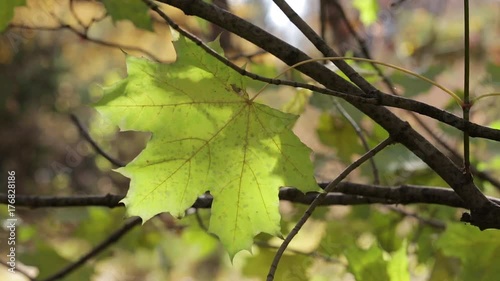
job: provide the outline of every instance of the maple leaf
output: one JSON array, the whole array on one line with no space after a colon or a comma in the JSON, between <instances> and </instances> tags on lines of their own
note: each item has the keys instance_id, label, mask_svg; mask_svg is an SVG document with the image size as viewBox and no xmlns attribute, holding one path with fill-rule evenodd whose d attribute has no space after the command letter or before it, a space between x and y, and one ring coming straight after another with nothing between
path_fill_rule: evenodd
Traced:
<instances>
[{"instance_id":1,"label":"maple leaf","mask_svg":"<svg viewBox=\"0 0 500 281\"><path fill-rule=\"evenodd\" d=\"M160 64L133 57L127 57L128 77L107 89L101 101L95 106L98 111L121 129L151 132L152 136L144 150L130 164L116 170L131 179L129 191L123 200L130 216L139 216L145 221L161 212L168 212L180 218L199 196L208 191L214 196L209 230L218 236L232 258L238 251L250 248L254 236L261 232L280 235L280 222L278 190L280 186L296 186L305 191L318 190L313 175L313 168L309 158L310 150L290 131L297 117L252 101L245 91L245 78L206 53L194 44L181 37L175 44L178 55L177 61L172 64ZM221 50L213 44L213 48Z\"/></svg>"}]
</instances>

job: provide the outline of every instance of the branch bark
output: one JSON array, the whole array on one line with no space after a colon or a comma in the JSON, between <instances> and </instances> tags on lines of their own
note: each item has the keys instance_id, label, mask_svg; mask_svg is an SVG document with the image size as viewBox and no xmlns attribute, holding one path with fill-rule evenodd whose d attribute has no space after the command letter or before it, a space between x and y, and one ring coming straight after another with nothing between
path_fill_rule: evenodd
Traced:
<instances>
[{"instance_id":1,"label":"branch bark","mask_svg":"<svg viewBox=\"0 0 500 281\"><path fill-rule=\"evenodd\" d=\"M386 204L399 204L403 205L414 204L432 204L460 208L466 208L465 202L452 190L448 188L440 187L408 185L392 186L387 186L363 184L348 182L342 182L337 185L336 192L328 193L325 199L320 205L324 206L339 205ZM42 208L83 207L93 206L113 208L125 206L120 201L126 195L118 195L109 194L101 196L66 196L62 197L56 196L16 195L15 207ZM279 196L280 200L309 205L319 193L317 192L312 192L304 194L299 190L293 187L280 188ZM210 208L212 203L212 197L209 195L205 195L198 198L191 207L196 208ZM8 205L8 201L7 194L0 192L0 204ZM492 197L487 198L493 202L500 205L500 199ZM329 183L322 183L318 185L323 188Z\"/></svg>"}]
</instances>

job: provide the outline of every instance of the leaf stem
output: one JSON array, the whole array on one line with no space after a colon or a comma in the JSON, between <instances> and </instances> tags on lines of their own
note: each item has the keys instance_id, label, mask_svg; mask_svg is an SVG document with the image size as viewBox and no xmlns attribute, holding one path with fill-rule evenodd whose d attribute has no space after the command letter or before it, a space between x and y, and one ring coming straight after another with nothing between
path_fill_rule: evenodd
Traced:
<instances>
[{"instance_id":1,"label":"leaf stem","mask_svg":"<svg viewBox=\"0 0 500 281\"><path fill-rule=\"evenodd\" d=\"M267 277L267 281L274 281L274 276L276 271L281 257L289 244L292 240L298 233L302 227L312 214L318 205L322 202L329 192L332 192L342 180L346 178L351 172L357 168L363 163L388 146L394 143L391 137L389 137L372 149L366 153L357 160L351 164L340 174L330 183L327 185L323 192L318 194L300 219L292 230L287 236L283 242L280 246L274 258L269 270Z\"/></svg>"},{"instance_id":2,"label":"leaf stem","mask_svg":"<svg viewBox=\"0 0 500 281\"><path fill-rule=\"evenodd\" d=\"M391 64L371 59L363 58L350 57L346 57L340 56L342 57L331 57L315 58L302 61L291 66L287 68L275 77L274 79L276 79L291 69L293 69L301 65L312 62L327 60L333 61L338 60L350 60L366 62L370 62L370 63L382 65L387 67L392 68L425 81L437 87L442 90L453 98L460 105L464 104L460 97L447 88L432 80L421 75L404 68ZM266 84L252 99L252 100L256 98L269 84Z\"/></svg>"},{"instance_id":3,"label":"leaf stem","mask_svg":"<svg viewBox=\"0 0 500 281\"><path fill-rule=\"evenodd\" d=\"M500 96L500 92L495 92L493 93L485 94L472 99L471 102L473 104L479 100L487 97L498 96Z\"/></svg>"},{"instance_id":4,"label":"leaf stem","mask_svg":"<svg viewBox=\"0 0 500 281\"><path fill-rule=\"evenodd\" d=\"M469 88L470 58L470 44L469 40L470 36L469 31L469 0L464 0L464 101L462 106L463 112L463 117L466 122L470 121L470 109L472 105L470 101ZM464 151L464 172L468 174L470 171L470 149L469 134L467 129L463 131Z\"/></svg>"}]
</instances>

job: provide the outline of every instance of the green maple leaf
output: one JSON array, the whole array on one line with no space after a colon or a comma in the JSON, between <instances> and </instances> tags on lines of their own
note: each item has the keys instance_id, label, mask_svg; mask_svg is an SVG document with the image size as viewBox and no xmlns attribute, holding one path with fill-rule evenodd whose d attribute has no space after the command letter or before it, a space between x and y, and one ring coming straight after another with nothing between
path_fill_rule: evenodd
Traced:
<instances>
[{"instance_id":1,"label":"green maple leaf","mask_svg":"<svg viewBox=\"0 0 500 281\"><path fill-rule=\"evenodd\" d=\"M131 179L130 189L124 201L129 215L142 217L144 221L161 212L168 212L180 218L201 194L210 191L214 198L209 230L217 235L232 257L239 251L250 247L254 236L261 232L278 235L280 231L278 190L281 185L296 186L305 191L317 190L309 157L310 151L292 132L291 128L297 117L254 102L250 99L245 91L245 81L243 77L208 54L195 45L181 37L175 44L178 55L177 63L169 64L159 64L132 57L127 58L128 77L106 90L103 99L95 106L99 112L123 130L151 131L152 136L145 149L130 163L117 171Z\"/></svg>"}]
</instances>

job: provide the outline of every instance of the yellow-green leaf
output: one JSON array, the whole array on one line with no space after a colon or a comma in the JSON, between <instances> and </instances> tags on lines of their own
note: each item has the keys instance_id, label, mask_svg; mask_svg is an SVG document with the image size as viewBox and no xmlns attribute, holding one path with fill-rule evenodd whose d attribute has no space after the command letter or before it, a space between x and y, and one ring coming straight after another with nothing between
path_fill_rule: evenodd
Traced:
<instances>
[{"instance_id":1,"label":"yellow-green leaf","mask_svg":"<svg viewBox=\"0 0 500 281\"><path fill-rule=\"evenodd\" d=\"M175 45L178 56L177 62L169 65L156 63L132 57L127 58L128 78L105 90L104 98L95 106L99 112L123 130L151 131L152 137L144 151L125 167L117 170L131 179L130 188L124 201L130 216L139 216L146 220L161 212L168 212L180 218L201 194L210 191L214 198L209 230L217 235L231 256L243 249L249 249L253 237L262 231L276 236L280 232L278 205L278 190L280 186L291 185L307 191L316 189L312 165L309 159L310 150L292 133L291 128L297 117L251 101L245 91L245 82L240 75L181 37Z\"/></svg>"}]
</instances>

